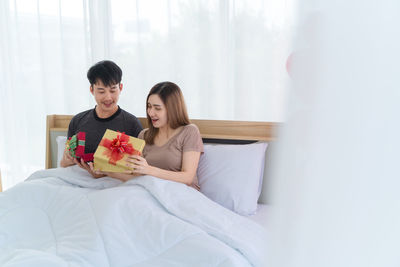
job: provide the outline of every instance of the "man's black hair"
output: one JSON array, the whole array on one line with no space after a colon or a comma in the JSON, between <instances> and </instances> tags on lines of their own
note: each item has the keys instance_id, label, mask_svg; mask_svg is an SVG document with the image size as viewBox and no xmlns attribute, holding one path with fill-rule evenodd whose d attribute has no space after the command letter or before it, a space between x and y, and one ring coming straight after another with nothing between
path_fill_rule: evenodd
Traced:
<instances>
[{"instance_id":1,"label":"man's black hair","mask_svg":"<svg viewBox=\"0 0 400 267\"><path fill-rule=\"evenodd\" d=\"M105 86L109 86L120 83L122 78L122 71L120 67L112 61L108 60L104 60L97 63L90 68L87 73L87 77L91 85L96 84L96 83L99 79Z\"/></svg>"}]
</instances>

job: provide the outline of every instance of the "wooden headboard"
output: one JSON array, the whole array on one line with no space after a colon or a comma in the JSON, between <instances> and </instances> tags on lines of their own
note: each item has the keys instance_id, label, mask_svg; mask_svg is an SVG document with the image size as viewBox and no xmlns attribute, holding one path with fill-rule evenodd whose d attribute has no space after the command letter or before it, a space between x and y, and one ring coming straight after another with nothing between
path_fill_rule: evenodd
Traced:
<instances>
[{"instance_id":1,"label":"wooden headboard","mask_svg":"<svg viewBox=\"0 0 400 267\"><path fill-rule=\"evenodd\" d=\"M216 120L198 120L194 119L190 121L197 125L203 138L230 140L241 140L264 141L270 142L277 139L277 130L281 123L269 122L260 122L238 121ZM45 165L46 169L52 167L51 143L52 132L57 132L66 134L69 123L73 116L71 115L47 115L46 144L46 161ZM142 117L138 117L144 128L147 128L147 119Z\"/></svg>"}]
</instances>

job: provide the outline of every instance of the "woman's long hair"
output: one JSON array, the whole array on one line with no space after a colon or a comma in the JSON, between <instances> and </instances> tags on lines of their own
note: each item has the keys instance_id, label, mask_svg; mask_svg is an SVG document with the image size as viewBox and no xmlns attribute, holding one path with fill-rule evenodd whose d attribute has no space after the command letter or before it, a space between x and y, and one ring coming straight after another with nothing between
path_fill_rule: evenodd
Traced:
<instances>
[{"instance_id":1,"label":"woman's long hair","mask_svg":"<svg viewBox=\"0 0 400 267\"><path fill-rule=\"evenodd\" d=\"M167 122L169 126L173 129L190 124L190 121L188 116L186 107L183 95L179 86L174 83L170 82L160 82L152 87L147 97L146 102L146 112L148 124L149 129L145 132L144 137L147 144L154 144L154 139L158 133L159 129L154 127L151 119L147 112L147 108L148 100L150 96L155 94L159 96L165 106L167 113Z\"/></svg>"}]
</instances>

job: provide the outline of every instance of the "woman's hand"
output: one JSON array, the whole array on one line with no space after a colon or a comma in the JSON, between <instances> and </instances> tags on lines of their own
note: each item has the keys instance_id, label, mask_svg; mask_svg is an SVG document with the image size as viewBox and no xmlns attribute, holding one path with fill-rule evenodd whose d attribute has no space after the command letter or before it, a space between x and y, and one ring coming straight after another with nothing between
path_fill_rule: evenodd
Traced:
<instances>
[{"instance_id":1,"label":"woman's hand","mask_svg":"<svg viewBox=\"0 0 400 267\"><path fill-rule=\"evenodd\" d=\"M125 165L133 170L129 173L135 174L136 173L137 174L152 175L153 167L149 165L148 164L145 158L142 157L138 155L130 155L126 160L127 164Z\"/></svg>"}]
</instances>

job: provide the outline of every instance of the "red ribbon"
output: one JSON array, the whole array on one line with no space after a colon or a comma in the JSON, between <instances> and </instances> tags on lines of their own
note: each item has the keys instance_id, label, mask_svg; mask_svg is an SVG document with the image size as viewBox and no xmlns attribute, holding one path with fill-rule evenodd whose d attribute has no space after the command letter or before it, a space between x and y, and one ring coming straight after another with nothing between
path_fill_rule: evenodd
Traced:
<instances>
[{"instance_id":1,"label":"red ribbon","mask_svg":"<svg viewBox=\"0 0 400 267\"><path fill-rule=\"evenodd\" d=\"M112 140L106 139L102 139L100 145L105 147L108 149L103 152L103 155L106 155L109 159L109 163L116 166L116 162L124 157L124 153L131 155L135 153L135 149L133 148L132 144L128 143L129 139L129 136L123 133L119 133L116 138Z\"/></svg>"}]
</instances>

